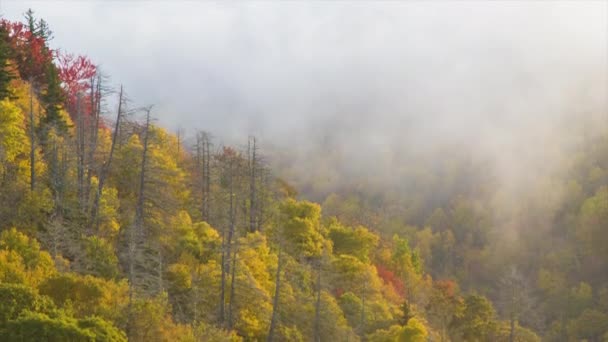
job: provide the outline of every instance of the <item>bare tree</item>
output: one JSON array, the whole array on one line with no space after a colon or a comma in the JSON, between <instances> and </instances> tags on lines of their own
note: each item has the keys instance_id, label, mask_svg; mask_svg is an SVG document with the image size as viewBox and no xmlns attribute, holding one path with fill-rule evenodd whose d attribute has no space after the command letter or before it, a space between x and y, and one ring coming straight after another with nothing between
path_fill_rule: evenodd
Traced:
<instances>
[{"instance_id":1,"label":"bare tree","mask_svg":"<svg viewBox=\"0 0 608 342\"><path fill-rule=\"evenodd\" d=\"M530 310L533 302L533 299L528 290L530 288L527 283L525 278L515 266L511 266L500 281L500 290L498 303L500 308L509 321L510 328L509 339L510 342L515 341L515 328L519 319Z\"/></svg>"},{"instance_id":2,"label":"bare tree","mask_svg":"<svg viewBox=\"0 0 608 342\"><path fill-rule=\"evenodd\" d=\"M196 140L196 165L195 169L199 178L196 183L198 183L198 188L200 188L200 205L201 219L204 221L209 222L210 218L210 204L211 168L211 155L210 151L211 147L211 136L206 132L202 131L197 133Z\"/></svg>"},{"instance_id":3,"label":"bare tree","mask_svg":"<svg viewBox=\"0 0 608 342\"><path fill-rule=\"evenodd\" d=\"M233 305L235 301L234 297L235 295L235 282L236 284L235 278L237 261L238 249L238 244L235 244L234 251L232 258L231 278L230 293L230 300L228 308L228 329L232 329L233 321Z\"/></svg>"},{"instance_id":4,"label":"bare tree","mask_svg":"<svg viewBox=\"0 0 608 342\"><path fill-rule=\"evenodd\" d=\"M78 206L79 210L84 210L84 186L85 142L85 133L84 116L81 109L81 95L82 94L78 93L74 110L76 113L77 120L76 131L76 145L77 167L77 190Z\"/></svg>"},{"instance_id":5,"label":"bare tree","mask_svg":"<svg viewBox=\"0 0 608 342\"><path fill-rule=\"evenodd\" d=\"M257 153L256 138L253 136L249 138L248 147L248 157L249 179L249 217L249 231L252 232L256 231L258 228L257 223L258 225L257 214L258 207L256 195L256 171L258 167L256 156Z\"/></svg>"},{"instance_id":6,"label":"bare tree","mask_svg":"<svg viewBox=\"0 0 608 342\"><path fill-rule=\"evenodd\" d=\"M144 133L142 155L139 178L139 183L136 207L135 218L135 225L139 233L143 235L144 211L145 186L146 182L146 166L148 151L149 135L150 119L151 106L145 109L146 113L146 119L144 129Z\"/></svg>"},{"instance_id":7,"label":"bare tree","mask_svg":"<svg viewBox=\"0 0 608 342\"><path fill-rule=\"evenodd\" d=\"M278 259L277 270L275 278L275 291L273 300L273 304L271 320L270 324L269 331L267 338L267 342L272 342L274 337L274 333L276 328L278 316L279 302L280 291L281 285L281 274L283 263L282 248L279 243L278 255Z\"/></svg>"},{"instance_id":8,"label":"bare tree","mask_svg":"<svg viewBox=\"0 0 608 342\"><path fill-rule=\"evenodd\" d=\"M127 334L130 338L130 328L133 324L132 305L134 296L136 277L136 267L141 258L138 252L142 246L140 245L143 240L144 208L144 202L146 178L146 165L148 149L150 118L151 106L146 109L146 119L143 134L144 134L141 164L140 166L139 183L136 206L135 221L129 230L128 245L128 269L129 291L128 322Z\"/></svg>"},{"instance_id":9,"label":"bare tree","mask_svg":"<svg viewBox=\"0 0 608 342\"><path fill-rule=\"evenodd\" d=\"M88 126L90 130L89 137L89 146L87 158L87 172L85 186L85 203L89 204L91 188L91 180L94 172L97 168L95 164L95 155L97 151L98 143L98 135L100 127L101 106L102 100L102 75L97 73L97 78L91 78L90 99L91 113Z\"/></svg>"},{"instance_id":10,"label":"bare tree","mask_svg":"<svg viewBox=\"0 0 608 342\"><path fill-rule=\"evenodd\" d=\"M228 219L228 229L223 229L222 250L221 280L220 311L220 320L225 323L225 295L226 277L230 270L230 265L231 251L237 220L236 190L237 174L237 152L231 148L224 148L224 154L220 157L223 159L224 167L224 175L226 180L229 200L228 213L227 217Z\"/></svg>"},{"instance_id":11,"label":"bare tree","mask_svg":"<svg viewBox=\"0 0 608 342\"><path fill-rule=\"evenodd\" d=\"M30 89L29 93L30 101L29 124L30 142L30 190L34 191L36 183L36 172L35 168L36 156L36 143L35 124L33 104L33 95L34 87L33 80L30 76Z\"/></svg>"},{"instance_id":12,"label":"bare tree","mask_svg":"<svg viewBox=\"0 0 608 342\"><path fill-rule=\"evenodd\" d=\"M112 138L109 155L107 160L103 163L99 177L98 183L98 187L91 210L91 224L94 225L96 231L98 229L99 225L97 218L99 207L99 202L102 195L105 182L107 176L113 159L113 155L115 150L118 138L119 129L121 124L122 112L122 108L124 100L123 95L123 88L121 84L119 95L118 107L114 131L113 130Z\"/></svg>"}]
</instances>

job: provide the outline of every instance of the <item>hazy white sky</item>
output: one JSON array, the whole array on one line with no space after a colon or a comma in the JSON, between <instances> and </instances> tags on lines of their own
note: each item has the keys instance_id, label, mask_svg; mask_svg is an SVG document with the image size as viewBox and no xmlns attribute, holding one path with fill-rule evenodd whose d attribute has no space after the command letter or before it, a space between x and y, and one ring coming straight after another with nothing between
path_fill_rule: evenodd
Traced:
<instances>
[{"instance_id":1,"label":"hazy white sky","mask_svg":"<svg viewBox=\"0 0 608 342\"><path fill-rule=\"evenodd\" d=\"M123 83L131 97L137 104L156 104L156 117L167 127L206 128L225 136L253 134L290 140L310 130L318 134L322 123L335 136L359 137L369 143L383 144L415 127L428 139L471 134L470 128L481 131L488 127L515 128L567 109L562 104L579 95L591 102L604 102L607 85L608 1L484 1L296 2L106 1L2 1L0 10L7 19L18 20L29 7L49 23L56 36L51 45L71 52L85 54L101 65L114 84Z\"/></svg>"}]
</instances>

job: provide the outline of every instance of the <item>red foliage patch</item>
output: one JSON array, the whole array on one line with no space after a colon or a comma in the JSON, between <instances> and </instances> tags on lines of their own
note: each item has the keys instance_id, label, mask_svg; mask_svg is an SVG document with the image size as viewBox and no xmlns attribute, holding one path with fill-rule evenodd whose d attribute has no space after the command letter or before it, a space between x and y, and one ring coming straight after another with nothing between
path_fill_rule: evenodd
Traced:
<instances>
[{"instance_id":1,"label":"red foliage patch","mask_svg":"<svg viewBox=\"0 0 608 342\"><path fill-rule=\"evenodd\" d=\"M66 94L68 108L75 108L78 94L82 95L81 104L84 108L85 113L91 112L90 107L91 102L89 90L91 86L91 80L97 72L96 67L87 57L81 55L77 56L72 54L58 52L57 56L59 76L62 82L62 86Z\"/></svg>"},{"instance_id":2,"label":"red foliage patch","mask_svg":"<svg viewBox=\"0 0 608 342\"><path fill-rule=\"evenodd\" d=\"M438 280L434 282L433 286L442 293L445 297L450 298L451 298L455 297L458 286L456 282L452 280Z\"/></svg>"},{"instance_id":3,"label":"red foliage patch","mask_svg":"<svg viewBox=\"0 0 608 342\"><path fill-rule=\"evenodd\" d=\"M0 25L8 34L8 42L14 54L14 58L18 64L21 77L27 80L31 79L40 80L45 73L45 69L49 63L53 61L53 51L47 47L45 39L30 32L24 24L19 22L12 22L2 18Z\"/></svg>"},{"instance_id":4,"label":"red foliage patch","mask_svg":"<svg viewBox=\"0 0 608 342\"><path fill-rule=\"evenodd\" d=\"M378 275L386 284L390 284L399 295L404 299L406 294L405 286L402 280L396 276L394 272L385 267L381 265L375 265Z\"/></svg>"}]
</instances>

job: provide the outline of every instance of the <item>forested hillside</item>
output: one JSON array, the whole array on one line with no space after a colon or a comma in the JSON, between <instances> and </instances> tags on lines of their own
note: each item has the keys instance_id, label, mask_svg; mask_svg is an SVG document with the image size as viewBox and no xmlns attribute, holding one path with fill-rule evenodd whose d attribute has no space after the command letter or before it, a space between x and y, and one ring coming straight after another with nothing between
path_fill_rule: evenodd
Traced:
<instances>
[{"instance_id":1,"label":"forested hillside","mask_svg":"<svg viewBox=\"0 0 608 342\"><path fill-rule=\"evenodd\" d=\"M187 138L153 123L164 114L127 96L128 90L116 84L122 75L104 75L96 60L49 47L53 34L47 23L28 10L24 22L0 21L0 294L0 341L527 341L608 341L608 130L586 130L573 125L571 138L558 147L560 169L538 181L526 183L526 191L504 190L483 158L473 158L459 150L442 150L411 158L411 168L390 171L397 182L388 187L368 176L331 183L323 172L331 172L331 149L311 160L306 178L290 164L289 146L265 148L264 137L244 136L240 145L224 145L221 138L203 130Z\"/></svg>"}]
</instances>

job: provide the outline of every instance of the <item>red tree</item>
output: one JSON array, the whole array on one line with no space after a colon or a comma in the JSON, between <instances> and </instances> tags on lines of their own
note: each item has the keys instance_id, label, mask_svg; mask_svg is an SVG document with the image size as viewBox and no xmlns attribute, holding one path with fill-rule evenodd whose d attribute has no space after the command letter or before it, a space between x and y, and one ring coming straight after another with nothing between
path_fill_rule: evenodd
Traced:
<instances>
[{"instance_id":1,"label":"red tree","mask_svg":"<svg viewBox=\"0 0 608 342\"><path fill-rule=\"evenodd\" d=\"M41 81L45 73L47 65L53 61L53 51L49 49L44 38L29 31L23 23L17 22L12 22L5 19L1 19L0 24L8 33L8 43L13 53L11 57L17 64L21 78L28 80Z\"/></svg>"},{"instance_id":2,"label":"red tree","mask_svg":"<svg viewBox=\"0 0 608 342\"><path fill-rule=\"evenodd\" d=\"M82 95L81 103L84 113L91 113L91 102L90 95L91 80L95 75L97 71L96 66L85 56L79 55L77 56L59 51L57 54L57 59L59 76L61 80L63 88L66 94L67 108L74 109L76 104L78 94Z\"/></svg>"},{"instance_id":3,"label":"red tree","mask_svg":"<svg viewBox=\"0 0 608 342\"><path fill-rule=\"evenodd\" d=\"M389 284L393 287L397 294L398 294L403 298L405 297L406 293L404 284L402 280L396 276L395 276L394 272L381 265L375 265L379 277L387 284Z\"/></svg>"}]
</instances>

